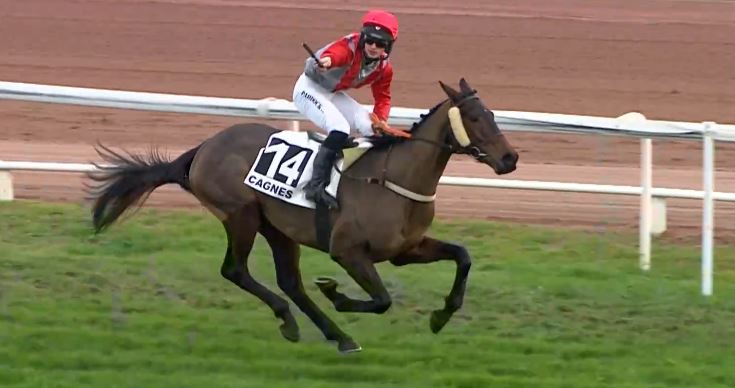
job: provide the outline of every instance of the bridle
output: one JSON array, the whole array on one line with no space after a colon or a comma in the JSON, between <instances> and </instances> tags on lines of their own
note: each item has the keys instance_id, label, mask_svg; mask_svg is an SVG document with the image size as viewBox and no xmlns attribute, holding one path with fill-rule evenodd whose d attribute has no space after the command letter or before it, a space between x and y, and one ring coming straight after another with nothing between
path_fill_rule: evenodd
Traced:
<instances>
[{"instance_id":1,"label":"bridle","mask_svg":"<svg viewBox=\"0 0 735 388\"><path fill-rule=\"evenodd\" d=\"M386 179L387 169L394 144L390 144L388 149L383 167L379 177L355 177L347 174L337 168L335 164L334 168L344 177L364 181L368 183L381 185L403 196L418 202L433 202L437 194L425 195L413 192L401 186ZM467 146L462 146L454 133L454 130L450 130L443 142L436 141L428 139L413 137L403 139L403 141L418 141L427 143L446 151L450 153L464 154L468 154L478 161L483 162L488 155L480 150L481 149L470 142ZM462 105L469 101L479 99L476 95L476 91L472 91L457 102L452 102L452 106L461 110ZM462 123L462 131L466 132ZM461 114L459 118L461 121Z\"/></svg>"},{"instance_id":2,"label":"bridle","mask_svg":"<svg viewBox=\"0 0 735 388\"><path fill-rule=\"evenodd\" d=\"M420 141L428 143L451 153L462 154L466 154L471 156L478 161L483 162L488 155L480 150L482 149L471 143L464 147L460 145L459 141L453 133L453 131L449 131L445 140L442 142L421 138L417 138L413 137L405 139L404 141ZM461 111L462 106L469 101L480 99L476 94L478 92L474 90L465 96L456 103L452 102L452 106L456 107Z\"/></svg>"}]
</instances>

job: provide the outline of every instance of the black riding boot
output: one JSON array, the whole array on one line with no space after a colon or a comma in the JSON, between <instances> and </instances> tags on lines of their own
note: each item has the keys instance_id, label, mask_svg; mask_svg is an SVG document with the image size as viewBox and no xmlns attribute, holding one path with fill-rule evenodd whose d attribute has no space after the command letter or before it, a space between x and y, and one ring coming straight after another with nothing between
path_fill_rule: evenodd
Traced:
<instances>
[{"instance_id":1,"label":"black riding boot","mask_svg":"<svg viewBox=\"0 0 735 388\"><path fill-rule=\"evenodd\" d=\"M337 131L331 131L324 141L315 157L313 165L313 174L310 180L304 187L305 197L312 201L322 203L331 209L337 208L338 204L337 200L325 191L331 180L331 173L332 167L337 156L343 147L348 137L347 134Z\"/></svg>"}]
</instances>

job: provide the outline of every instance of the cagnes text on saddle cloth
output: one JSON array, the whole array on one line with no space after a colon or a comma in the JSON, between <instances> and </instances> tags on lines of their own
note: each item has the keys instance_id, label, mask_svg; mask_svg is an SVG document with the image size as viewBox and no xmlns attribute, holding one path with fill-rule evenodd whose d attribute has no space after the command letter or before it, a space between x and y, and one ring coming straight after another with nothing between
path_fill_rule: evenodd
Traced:
<instances>
[{"instance_id":1,"label":"cagnes text on saddle cloth","mask_svg":"<svg viewBox=\"0 0 735 388\"><path fill-rule=\"evenodd\" d=\"M261 148L253 165L243 181L247 186L273 197L297 206L315 209L314 202L306 199L302 189L312 176L313 159L317 152L320 144L309 137L307 132L297 131L281 131L271 135L265 146ZM327 192L335 197L341 176L338 170L333 168L331 174L331 179ZM372 144L365 142L359 142L358 148L369 148ZM344 160L340 158L335 165L341 171Z\"/></svg>"}]
</instances>

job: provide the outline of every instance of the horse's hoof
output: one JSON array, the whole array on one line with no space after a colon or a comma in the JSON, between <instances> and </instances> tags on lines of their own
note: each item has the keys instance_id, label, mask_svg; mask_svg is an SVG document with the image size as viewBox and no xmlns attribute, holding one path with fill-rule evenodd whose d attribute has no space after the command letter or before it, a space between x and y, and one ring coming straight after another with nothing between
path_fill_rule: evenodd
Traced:
<instances>
[{"instance_id":1,"label":"horse's hoof","mask_svg":"<svg viewBox=\"0 0 735 388\"><path fill-rule=\"evenodd\" d=\"M347 339L347 340L340 341L338 347L339 352L343 354L347 354L359 352L363 349L361 347L358 343L351 339Z\"/></svg>"},{"instance_id":2,"label":"horse's hoof","mask_svg":"<svg viewBox=\"0 0 735 388\"><path fill-rule=\"evenodd\" d=\"M291 342L298 342L300 339L300 335L298 326L294 323L291 324L287 323L283 323L279 328L283 337L287 340Z\"/></svg>"},{"instance_id":3,"label":"horse's hoof","mask_svg":"<svg viewBox=\"0 0 735 388\"><path fill-rule=\"evenodd\" d=\"M314 281L315 284L322 290L331 290L336 289L337 285L338 285L337 281L333 278L325 276L318 276Z\"/></svg>"},{"instance_id":4,"label":"horse's hoof","mask_svg":"<svg viewBox=\"0 0 735 388\"><path fill-rule=\"evenodd\" d=\"M430 319L430 325L431 331L435 334L442 330L442 329L446 324L449 320L452 314L444 310L436 310L431 313Z\"/></svg>"}]
</instances>

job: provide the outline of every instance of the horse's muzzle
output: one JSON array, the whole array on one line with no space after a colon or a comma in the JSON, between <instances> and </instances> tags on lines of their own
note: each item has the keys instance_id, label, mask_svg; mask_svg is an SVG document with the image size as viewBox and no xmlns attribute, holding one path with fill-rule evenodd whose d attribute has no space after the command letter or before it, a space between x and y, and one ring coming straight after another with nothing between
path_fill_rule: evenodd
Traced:
<instances>
[{"instance_id":1,"label":"horse's muzzle","mask_svg":"<svg viewBox=\"0 0 735 388\"><path fill-rule=\"evenodd\" d=\"M514 152L508 152L502 157L501 161L504 168L502 173L505 174L515 171L519 157L518 153Z\"/></svg>"},{"instance_id":2,"label":"horse's muzzle","mask_svg":"<svg viewBox=\"0 0 735 388\"><path fill-rule=\"evenodd\" d=\"M502 175L510 173L516 170L518 160L520 156L515 152L509 152L504 155L499 160L494 163L487 163L490 161L485 157L485 162L493 167L495 171L498 175Z\"/></svg>"},{"instance_id":3,"label":"horse's muzzle","mask_svg":"<svg viewBox=\"0 0 735 388\"><path fill-rule=\"evenodd\" d=\"M517 162L519 158L519 154L512 150L507 151L503 156L498 159L493 158L492 156L484 152L478 146L470 146L467 153L479 162L484 163L493 168L497 175L501 175L510 173L515 171Z\"/></svg>"}]
</instances>

